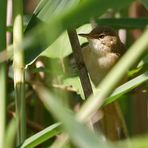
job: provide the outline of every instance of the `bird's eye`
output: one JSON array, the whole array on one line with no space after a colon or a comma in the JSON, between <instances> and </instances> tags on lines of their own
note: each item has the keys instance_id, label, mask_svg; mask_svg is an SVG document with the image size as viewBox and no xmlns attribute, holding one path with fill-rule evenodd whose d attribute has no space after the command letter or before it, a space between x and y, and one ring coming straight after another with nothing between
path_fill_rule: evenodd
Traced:
<instances>
[{"instance_id":1,"label":"bird's eye","mask_svg":"<svg viewBox=\"0 0 148 148\"><path fill-rule=\"evenodd\" d=\"M101 34L100 33L99 38L101 38L101 39L105 37L105 34Z\"/></svg>"}]
</instances>

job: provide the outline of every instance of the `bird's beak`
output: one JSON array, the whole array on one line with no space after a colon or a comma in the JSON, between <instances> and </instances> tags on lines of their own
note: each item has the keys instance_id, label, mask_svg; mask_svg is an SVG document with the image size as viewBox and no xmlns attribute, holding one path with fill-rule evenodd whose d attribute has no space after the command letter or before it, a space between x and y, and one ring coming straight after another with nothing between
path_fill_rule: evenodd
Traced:
<instances>
[{"instance_id":1,"label":"bird's beak","mask_svg":"<svg viewBox=\"0 0 148 148\"><path fill-rule=\"evenodd\" d=\"M95 35L91 34L78 34L79 36L91 39L95 38Z\"/></svg>"},{"instance_id":2,"label":"bird's beak","mask_svg":"<svg viewBox=\"0 0 148 148\"><path fill-rule=\"evenodd\" d=\"M89 38L89 34L77 34L82 37Z\"/></svg>"}]
</instances>

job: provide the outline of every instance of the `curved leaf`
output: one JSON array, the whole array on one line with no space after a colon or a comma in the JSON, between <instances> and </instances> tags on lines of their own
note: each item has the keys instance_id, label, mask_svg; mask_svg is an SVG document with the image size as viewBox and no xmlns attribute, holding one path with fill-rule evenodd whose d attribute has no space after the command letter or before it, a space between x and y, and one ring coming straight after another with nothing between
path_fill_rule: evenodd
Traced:
<instances>
[{"instance_id":1,"label":"curved leaf","mask_svg":"<svg viewBox=\"0 0 148 148\"><path fill-rule=\"evenodd\" d=\"M33 16L30 22L35 22L32 20L43 20L47 22L41 25L40 25L35 29L28 34L28 37L26 36L23 46L24 49L28 49L30 50L25 50L25 62L28 63L35 59L39 54L55 41L58 36L66 29L70 27L75 27L75 28L85 23L89 22L89 19L93 16L98 16L105 12L107 9L112 8L116 10L118 10L128 5L132 0L127 0L121 1L119 4L118 0L114 0L110 1L106 0L92 0L94 1L87 0L81 1L79 4L79 1L69 0L71 1L61 0L59 3L59 0L50 0L48 1L46 0L46 5L43 5L43 6L42 10L39 6L39 12L36 10L38 13L33 15ZM54 13L50 13L50 11L55 9ZM33 24L29 23L27 29L31 25ZM52 5L50 5L51 3L52 1ZM48 5L49 7L46 6ZM50 15L52 14L53 16Z\"/></svg>"},{"instance_id":2,"label":"curved leaf","mask_svg":"<svg viewBox=\"0 0 148 148\"><path fill-rule=\"evenodd\" d=\"M40 144L44 142L52 137L57 135L57 134L61 133L61 130L62 132L60 125L61 127L61 123L56 123L48 127L34 135L25 140L23 144L22 143L21 148L30 148L35 147Z\"/></svg>"},{"instance_id":3,"label":"curved leaf","mask_svg":"<svg viewBox=\"0 0 148 148\"><path fill-rule=\"evenodd\" d=\"M108 104L114 101L120 97L122 95L137 87L139 85L147 81L148 79L148 71L143 74L131 80L117 88L111 95L111 96L106 99L104 105Z\"/></svg>"}]
</instances>

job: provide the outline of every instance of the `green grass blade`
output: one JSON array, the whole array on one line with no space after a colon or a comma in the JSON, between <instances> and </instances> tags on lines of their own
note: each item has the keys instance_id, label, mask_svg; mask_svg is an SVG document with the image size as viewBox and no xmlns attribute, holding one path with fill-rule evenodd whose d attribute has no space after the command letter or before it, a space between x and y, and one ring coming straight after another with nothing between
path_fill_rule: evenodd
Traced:
<instances>
[{"instance_id":1,"label":"green grass blade","mask_svg":"<svg viewBox=\"0 0 148 148\"><path fill-rule=\"evenodd\" d=\"M147 148L148 146L148 135L145 135L136 137L130 139L130 143L128 138L128 140L120 141L122 142L118 142L114 145L116 146L114 147L123 148L127 147L127 142L129 142L129 148Z\"/></svg>"},{"instance_id":2,"label":"green grass blade","mask_svg":"<svg viewBox=\"0 0 148 148\"><path fill-rule=\"evenodd\" d=\"M14 76L14 80L15 98L16 115L17 133L17 144L19 145L25 140L26 134L26 120L25 101L25 91L24 72L24 58L23 49L17 46L23 41L23 1L21 0L14 0L13 3L13 16L14 20L13 31L13 45L14 49L13 60Z\"/></svg>"},{"instance_id":3,"label":"green grass blade","mask_svg":"<svg viewBox=\"0 0 148 148\"><path fill-rule=\"evenodd\" d=\"M104 105L108 104L114 101L124 94L135 88L141 84L147 81L148 79L148 71L143 74L139 76L138 76L135 78L122 85L115 90L110 97L106 99Z\"/></svg>"},{"instance_id":4,"label":"green grass blade","mask_svg":"<svg viewBox=\"0 0 148 148\"><path fill-rule=\"evenodd\" d=\"M136 28L140 29L144 29L148 24L148 18L121 18L117 19L113 18L110 18L106 19L97 19L96 22L100 25L106 26L110 26L115 28L119 28L132 29L138 29Z\"/></svg>"},{"instance_id":5,"label":"green grass blade","mask_svg":"<svg viewBox=\"0 0 148 148\"><path fill-rule=\"evenodd\" d=\"M7 101L6 94L6 63L1 63L0 66L0 90L1 88L0 93L0 146L1 148L5 147L5 131L6 119L5 115L6 117L6 99ZM4 51L2 50L6 48L6 14L7 8L6 10L7 2L6 0L1 0L0 3L0 12L1 10L0 15L0 51Z\"/></svg>"},{"instance_id":6,"label":"green grass blade","mask_svg":"<svg viewBox=\"0 0 148 148\"><path fill-rule=\"evenodd\" d=\"M5 147L8 148L13 148L14 146L15 137L16 133L16 120L14 117L10 122L7 127L6 135L6 139L5 143L6 141Z\"/></svg>"},{"instance_id":7,"label":"green grass blade","mask_svg":"<svg viewBox=\"0 0 148 148\"><path fill-rule=\"evenodd\" d=\"M22 143L21 148L30 148L35 147L44 142L52 137L57 135L57 134L61 133L61 130L62 132L60 125L61 127L61 123L56 123L48 127L36 134L32 136L25 140L23 144Z\"/></svg>"},{"instance_id":8,"label":"green grass blade","mask_svg":"<svg viewBox=\"0 0 148 148\"><path fill-rule=\"evenodd\" d=\"M64 107L62 103L60 103L60 99L51 94L48 89L43 86L41 85L43 84L35 84L34 87L35 90L38 94L45 106L58 120L62 122L62 125L65 130L69 135L71 139L75 144L77 146L83 148L97 148L99 147L104 148L111 147L108 143L104 142L101 136L97 136L88 129L85 125L81 124L77 121L76 120L74 115L73 112Z\"/></svg>"}]
</instances>

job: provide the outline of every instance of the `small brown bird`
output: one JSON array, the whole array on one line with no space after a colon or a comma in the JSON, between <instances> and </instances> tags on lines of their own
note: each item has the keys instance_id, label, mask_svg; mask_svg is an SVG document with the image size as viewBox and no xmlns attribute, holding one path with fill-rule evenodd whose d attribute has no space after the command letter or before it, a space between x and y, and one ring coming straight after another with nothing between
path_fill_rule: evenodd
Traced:
<instances>
[{"instance_id":1,"label":"small brown bird","mask_svg":"<svg viewBox=\"0 0 148 148\"><path fill-rule=\"evenodd\" d=\"M95 27L90 33L86 34L79 34L80 36L85 37L88 39L89 43L89 45L83 48L82 49L82 53L85 64L92 80L95 85L98 85L108 72L115 64L118 60L123 54L125 52L125 48L123 44L120 40L118 35L112 28L106 27Z\"/></svg>"},{"instance_id":2,"label":"small brown bird","mask_svg":"<svg viewBox=\"0 0 148 148\"><path fill-rule=\"evenodd\" d=\"M116 64L120 57L124 54L125 50L124 44L121 42L119 37L117 33L112 28L106 27L95 27L90 33L86 34L79 34L80 36L85 37L87 38L89 43L88 46L82 48L82 53L84 61L84 62L89 73L91 79L93 83L94 83L96 87L100 82L106 75L112 67ZM103 112L104 110L104 116L102 122L103 130L107 138L111 140L118 140L126 136L124 129L123 120L122 118L120 109L117 103L118 102L114 103L111 104L105 107L104 106Z\"/></svg>"}]
</instances>

